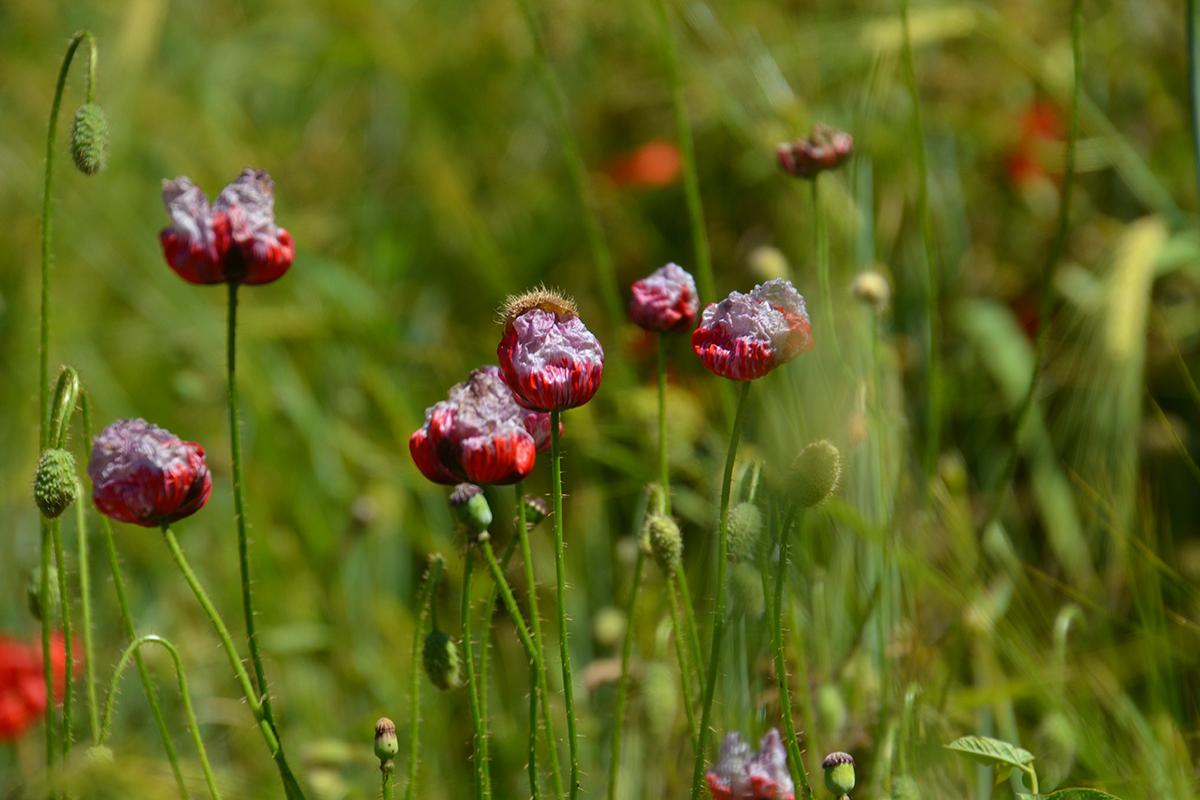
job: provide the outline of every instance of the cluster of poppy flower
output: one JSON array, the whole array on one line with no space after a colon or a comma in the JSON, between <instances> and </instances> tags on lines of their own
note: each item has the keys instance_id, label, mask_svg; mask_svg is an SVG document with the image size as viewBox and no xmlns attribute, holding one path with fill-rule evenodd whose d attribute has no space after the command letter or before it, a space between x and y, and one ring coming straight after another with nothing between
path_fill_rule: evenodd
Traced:
<instances>
[{"instance_id":1,"label":"cluster of poppy flower","mask_svg":"<svg viewBox=\"0 0 1200 800\"><path fill-rule=\"evenodd\" d=\"M0 636L0 742L18 738L46 712L47 696L44 678L41 646ZM61 634L55 633L51 637L50 661L56 702L61 702L65 692L67 662L65 640ZM82 662L75 658L73 672L77 674L82 667Z\"/></svg>"}]
</instances>

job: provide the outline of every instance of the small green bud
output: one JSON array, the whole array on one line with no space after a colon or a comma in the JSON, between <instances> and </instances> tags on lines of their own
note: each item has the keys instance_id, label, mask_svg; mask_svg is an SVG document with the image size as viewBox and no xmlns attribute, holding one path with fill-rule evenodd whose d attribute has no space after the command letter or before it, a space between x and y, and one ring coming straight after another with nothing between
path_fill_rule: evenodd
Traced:
<instances>
[{"instance_id":1,"label":"small green bud","mask_svg":"<svg viewBox=\"0 0 1200 800\"><path fill-rule=\"evenodd\" d=\"M607 606L598 610L593 619L592 627L594 640L599 647L606 649L614 649L620 644L626 630L626 620L624 612L612 606Z\"/></svg>"},{"instance_id":2,"label":"small green bud","mask_svg":"<svg viewBox=\"0 0 1200 800\"><path fill-rule=\"evenodd\" d=\"M742 502L733 507L729 512L728 527L729 559L734 562L753 560L758 546L763 528L763 513L754 503Z\"/></svg>"},{"instance_id":3,"label":"small green bud","mask_svg":"<svg viewBox=\"0 0 1200 800\"><path fill-rule=\"evenodd\" d=\"M105 168L107 162L109 142L109 128L106 116L101 108L93 103L86 103L79 108L75 115L70 134L70 148L75 165L84 174L93 175Z\"/></svg>"},{"instance_id":4,"label":"small green bud","mask_svg":"<svg viewBox=\"0 0 1200 800\"><path fill-rule=\"evenodd\" d=\"M469 483L461 483L456 486L450 496L449 501L452 509L460 522L466 529L472 538L487 531L493 520L492 512L483 491L479 486Z\"/></svg>"},{"instance_id":5,"label":"small green bud","mask_svg":"<svg viewBox=\"0 0 1200 800\"><path fill-rule=\"evenodd\" d=\"M831 793L838 797L848 796L855 786L854 758L849 754L844 752L835 752L826 756L822 763L826 786Z\"/></svg>"},{"instance_id":6,"label":"small green bud","mask_svg":"<svg viewBox=\"0 0 1200 800\"><path fill-rule=\"evenodd\" d=\"M679 699L680 691L675 678L676 672L666 664L659 662L651 662L645 669L642 681L643 707L648 731L654 740L663 741L670 735L679 707Z\"/></svg>"},{"instance_id":7,"label":"small green bud","mask_svg":"<svg viewBox=\"0 0 1200 800\"><path fill-rule=\"evenodd\" d=\"M755 618L761 617L765 610L765 596L763 584L760 572L750 563L742 562L734 565L731 571L730 586L736 607L742 610L748 617Z\"/></svg>"},{"instance_id":8,"label":"small green bud","mask_svg":"<svg viewBox=\"0 0 1200 800\"><path fill-rule=\"evenodd\" d=\"M75 471L76 467L74 458L69 451L54 448L46 450L39 459L34 484L34 496L37 506L46 517L55 518L62 514L78 497L79 487Z\"/></svg>"},{"instance_id":9,"label":"small green bud","mask_svg":"<svg viewBox=\"0 0 1200 800\"><path fill-rule=\"evenodd\" d=\"M435 629L430 632L425 640L423 651L423 665L430 682L437 688L443 691L453 690L461 686L460 661L457 645L442 631Z\"/></svg>"},{"instance_id":10,"label":"small green bud","mask_svg":"<svg viewBox=\"0 0 1200 800\"><path fill-rule=\"evenodd\" d=\"M798 455L791 466L789 475L793 498L801 508L810 508L820 504L837 490L841 476L841 460L839 450L829 440L820 440L805 447Z\"/></svg>"},{"instance_id":11,"label":"small green bud","mask_svg":"<svg viewBox=\"0 0 1200 800\"><path fill-rule=\"evenodd\" d=\"M682 537L679 527L672 518L661 514L650 514L644 526L644 541L656 562L666 575L672 575L681 565L683 549Z\"/></svg>"},{"instance_id":12,"label":"small green bud","mask_svg":"<svg viewBox=\"0 0 1200 800\"><path fill-rule=\"evenodd\" d=\"M53 620L59 618L60 596L57 568L52 562L47 570L48 580L48 609L44 612L42 608L40 592L40 582L41 572L40 568L36 569L30 574L27 586L27 596L29 608L32 616L39 621L46 619Z\"/></svg>"},{"instance_id":13,"label":"small green bud","mask_svg":"<svg viewBox=\"0 0 1200 800\"><path fill-rule=\"evenodd\" d=\"M395 724L390 718L382 717L375 724L374 753L381 762L389 762L398 754L399 746Z\"/></svg>"}]
</instances>

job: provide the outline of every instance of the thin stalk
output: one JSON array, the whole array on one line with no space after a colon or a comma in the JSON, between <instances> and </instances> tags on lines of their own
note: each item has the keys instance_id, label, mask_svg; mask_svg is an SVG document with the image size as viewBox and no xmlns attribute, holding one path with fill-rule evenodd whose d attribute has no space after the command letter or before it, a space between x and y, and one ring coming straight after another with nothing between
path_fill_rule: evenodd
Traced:
<instances>
[{"instance_id":1,"label":"thin stalk","mask_svg":"<svg viewBox=\"0 0 1200 800\"><path fill-rule=\"evenodd\" d=\"M467 690L472 721L475 780L474 785L474 797L478 800L485 798L485 780L483 758L483 742L486 736L483 724L477 691L470 619L471 604L470 597L473 567L473 558L469 548L464 555L464 568L462 582L462 594L460 611Z\"/></svg>"},{"instance_id":2,"label":"thin stalk","mask_svg":"<svg viewBox=\"0 0 1200 800\"><path fill-rule=\"evenodd\" d=\"M257 694L225 623L193 571L179 545L176 537L170 526L162 526L164 540L173 558L219 638L248 705L257 722L269 751L276 762L287 797L302 800L304 796L288 765L274 728L267 717L264 700Z\"/></svg>"},{"instance_id":3,"label":"thin stalk","mask_svg":"<svg viewBox=\"0 0 1200 800\"><path fill-rule=\"evenodd\" d=\"M696 727L694 715L694 697L692 693L692 672L693 668L687 655L686 636L681 620L679 605L674 584L668 580L667 591L675 637L675 648L680 676L680 680L688 727L688 739L694 748L696 739Z\"/></svg>"},{"instance_id":4,"label":"thin stalk","mask_svg":"<svg viewBox=\"0 0 1200 800\"><path fill-rule=\"evenodd\" d=\"M821 298L823 317L823 330L828 330L834 353L841 359L835 324L835 308L832 296L829 255L828 231L820 202L820 174L813 176L811 182L812 208L814 235L814 245L817 268L818 288Z\"/></svg>"},{"instance_id":5,"label":"thin stalk","mask_svg":"<svg viewBox=\"0 0 1200 800\"><path fill-rule=\"evenodd\" d=\"M489 674L491 659L491 635L495 604L499 594L499 586L493 582L483 605L483 613L484 635L477 680L480 714L487 732L490 679ZM485 783L484 787L485 795L491 796L491 784L490 735L485 735L483 740L482 759L485 766L484 773ZM517 547L517 537L512 537L506 546L501 558L501 568L506 570Z\"/></svg>"},{"instance_id":6,"label":"thin stalk","mask_svg":"<svg viewBox=\"0 0 1200 800\"><path fill-rule=\"evenodd\" d=\"M704 678L702 670L703 660L695 613L685 569L682 563L673 576L679 592L686 629L686 644L689 648L690 660L694 666L698 683L702 686Z\"/></svg>"},{"instance_id":7,"label":"thin stalk","mask_svg":"<svg viewBox=\"0 0 1200 800\"><path fill-rule=\"evenodd\" d=\"M660 18L661 48L666 57L678 143L681 156L684 191L692 235L694 253L697 270L698 291L701 300L711 299L715 293L715 285L698 176L693 133L685 99L680 57L667 0L658 0L657 6Z\"/></svg>"},{"instance_id":8,"label":"thin stalk","mask_svg":"<svg viewBox=\"0 0 1200 800\"><path fill-rule=\"evenodd\" d=\"M394 765L389 761L386 766L381 765L381 792L383 800L394 800Z\"/></svg>"},{"instance_id":9,"label":"thin stalk","mask_svg":"<svg viewBox=\"0 0 1200 800\"><path fill-rule=\"evenodd\" d=\"M63 715L60 742L63 761L67 759L73 741L74 657L74 638L65 554L62 541L60 520L56 519L51 522L50 529L57 571L61 615L65 654Z\"/></svg>"},{"instance_id":10,"label":"thin stalk","mask_svg":"<svg viewBox=\"0 0 1200 800\"><path fill-rule=\"evenodd\" d=\"M751 382L745 380L741 385L724 471L720 504L716 590L716 600L711 632L710 655L694 764L691 800L698 800L703 779L711 712L720 660L722 639L725 625L726 603L726 572L728 557L728 523L733 469L742 428L747 398Z\"/></svg>"},{"instance_id":11,"label":"thin stalk","mask_svg":"<svg viewBox=\"0 0 1200 800\"><path fill-rule=\"evenodd\" d=\"M161 707L153 681L139 649L134 649L134 659L147 701L149 705L173 775L180 798L186 800L189 796L176 750ZM126 636L133 642L138 639L125 589L125 583L115 543L112 527L107 517L100 516L101 529L117 599L122 628ZM90 444L93 438L89 396L85 393L81 393L81 407L85 441Z\"/></svg>"},{"instance_id":12,"label":"thin stalk","mask_svg":"<svg viewBox=\"0 0 1200 800\"><path fill-rule=\"evenodd\" d=\"M667 374L666 365L666 340L664 334L658 334L657 339L658 438L658 453L659 483L662 489L663 501L662 513L669 517L671 513L671 506L666 407Z\"/></svg>"},{"instance_id":13,"label":"thin stalk","mask_svg":"<svg viewBox=\"0 0 1200 800\"><path fill-rule=\"evenodd\" d=\"M43 516L40 523L40 560L39 601L41 612L42 667L46 698L53 698L53 676L51 652L51 630L52 624L50 598L50 576L53 548L50 521ZM51 776L57 753L57 731L58 719L53 702L48 702L45 720L45 755L47 778Z\"/></svg>"},{"instance_id":14,"label":"thin stalk","mask_svg":"<svg viewBox=\"0 0 1200 800\"><path fill-rule=\"evenodd\" d=\"M793 513L788 513L779 529L779 560L775 579L772 629L774 649L775 670L779 689L781 710L785 727L785 738L789 759L794 766L804 797L812 799L813 791L809 782L792 714L792 701L789 685L782 627L785 574L787 570L790 533L793 526Z\"/></svg>"},{"instance_id":15,"label":"thin stalk","mask_svg":"<svg viewBox=\"0 0 1200 800\"><path fill-rule=\"evenodd\" d=\"M626 611L626 627L623 639L620 666L620 672L616 689L616 700L610 746L610 756L607 800L615 800L618 786L622 733L628 689L629 666L633 645L635 626L636 603L642 576L645 559L644 548L638 547Z\"/></svg>"},{"instance_id":16,"label":"thin stalk","mask_svg":"<svg viewBox=\"0 0 1200 800\"><path fill-rule=\"evenodd\" d=\"M410 745L405 796L406 800L415 800L420 753L420 705L421 701L420 684L422 648L426 620L432 613L433 598L444 567L444 559L439 555L432 558L423 583L418 593L418 614L414 626L410 667L410 679L409 694L410 712L409 735Z\"/></svg>"},{"instance_id":17,"label":"thin stalk","mask_svg":"<svg viewBox=\"0 0 1200 800\"><path fill-rule=\"evenodd\" d=\"M563 683L564 700L567 718L570 764L570 782L569 797L574 800L578 797L580 789L580 767L578 747L577 723L574 705L574 690L569 643L569 633L566 608L566 587L561 450L559 423L561 411L550 411L552 479L553 523L555 538L555 554L560 653Z\"/></svg>"},{"instance_id":18,"label":"thin stalk","mask_svg":"<svg viewBox=\"0 0 1200 800\"><path fill-rule=\"evenodd\" d=\"M89 546L85 503L81 499L75 503L76 509L75 513L78 542L79 577L81 600L81 621L84 652L85 685L91 740L96 743L99 731L99 713L95 681L91 607L91 591ZM83 497L82 487L78 493Z\"/></svg>"},{"instance_id":19,"label":"thin stalk","mask_svg":"<svg viewBox=\"0 0 1200 800\"><path fill-rule=\"evenodd\" d=\"M1040 376L1045 364L1050 325L1049 321L1054 312L1057 296L1054 287L1054 279L1065 249L1070 223L1070 207L1073 195L1076 173L1076 154L1080 125L1080 109L1082 90L1082 0L1074 0L1072 5L1071 36L1073 75L1069 131L1067 141L1064 171L1055 235L1042 272L1040 285L1041 305L1035 344L1034 361L1029 381L1016 412L1012 439L1002 473L980 530L986 532L998 518L1016 469L1020 454L1020 442L1034 403ZM1193 53L1189 37L1189 54ZM1189 21L1194 24L1194 19L1189 15ZM1190 8L1194 0L1188 0Z\"/></svg>"},{"instance_id":20,"label":"thin stalk","mask_svg":"<svg viewBox=\"0 0 1200 800\"><path fill-rule=\"evenodd\" d=\"M122 655L110 680L102 723L100 724L96 741L97 745L102 745L109 735L119 682L131 659L138 660L142 646L148 644L156 644L167 650L174 664L179 690L188 727L194 742L210 796L214 800L220 800L221 796L216 784L215 778L200 731L198 721L191 700L184 668L178 651L170 641L156 635L146 635L132 641Z\"/></svg>"}]
</instances>

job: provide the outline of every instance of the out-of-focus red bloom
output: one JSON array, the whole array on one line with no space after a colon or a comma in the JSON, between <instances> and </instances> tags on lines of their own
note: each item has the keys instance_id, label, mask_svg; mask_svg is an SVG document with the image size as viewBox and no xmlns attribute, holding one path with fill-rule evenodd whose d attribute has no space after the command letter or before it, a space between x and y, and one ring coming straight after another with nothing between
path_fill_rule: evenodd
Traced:
<instances>
[{"instance_id":1,"label":"out-of-focus red bloom","mask_svg":"<svg viewBox=\"0 0 1200 800\"><path fill-rule=\"evenodd\" d=\"M691 327L695 320L698 308L698 297L695 283L691 274L676 264L670 263L632 285L632 297L629 307L629 314L634 323L648 331L655 332L682 331Z\"/></svg>"},{"instance_id":2,"label":"out-of-focus red bloom","mask_svg":"<svg viewBox=\"0 0 1200 800\"><path fill-rule=\"evenodd\" d=\"M451 388L448 399L427 409L425 424L410 437L409 448L414 462L425 477L434 482L449 485L465 481L478 484L511 484L523 479L534 467L537 451L548 447L550 435L549 415L522 408L494 365L473 370L466 381Z\"/></svg>"},{"instance_id":3,"label":"out-of-focus red bloom","mask_svg":"<svg viewBox=\"0 0 1200 800\"><path fill-rule=\"evenodd\" d=\"M588 403L599 387L604 367L604 352L599 342L579 318L573 303L558 294L542 289L511 298L506 303L503 335L497 349L498 360L505 381L523 407L539 411L561 411Z\"/></svg>"},{"instance_id":4,"label":"out-of-focus red bloom","mask_svg":"<svg viewBox=\"0 0 1200 800\"><path fill-rule=\"evenodd\" d=\"M1046 163L1046 153L1049 145L1063 140L1065 133L1061 115L1054 105L1043 100L1032 102L1023 113L1018 124L1018 136L1006 159L1006 170L1012 184L1019 188L1052 176L1051 166ZM1057 178L1057 169L1052 175Z\"/></svg>"},{"instance_id":5,"label":"out-of-focus red bloom","mask_svg":"<svg viewBox=\"0 0 1200 800\"><path fill-rule=\"evenodd\" d=\"M814 125L809 137L778 145L777 158L782 169L794 177L809 179L815 178L820 172L835 169L851 156L854 146L854 138L848 133L820 123Z\"/></svg>"},{"instance_id":6,"label":"out-of-focus red bloom","mask_svg":"<svg viewBox=\"0 0 1200 800\"><path fill-rule=\"evenodd\" d=\"M721 377L741 381L758 379L812 347L811 328L804 299L788 280L774 279L757 286L748 294L733 292L721 302L705 307L699 327L692 334L692 348L708 369Z\"/></svg>"},{"instance_id":7,"label":"out-of-focus red bloom","mask_svg":"<svg viewBox=\"0 0 1200 800\"><path fill-rule=\"evenodd\" d=\"M234 283L261 284L272 282L282 276L291 266L295 251L293 239L288 231L276 225L274 217L274 184L268 172L246 168L237 179L222 190L216 201L210 205L204 193L185 176L163 182L163 199L172 224L160 233L160 240L167 262L178 275L194 284Z\"/></svg>"},{"instance_id":8,"label":"out-of-focus red bloom","mask_svg":"<svg viewBox=\"0 0 1200 800\"><path fill-rule=\"evenodd\" d=\"M0 742L18 738L45 712L47 705L40 643L29 644L0 635ZM65 640L61 633L53 633L51 641L51 668L56 702L61 702L65 694L66 678L66 655ZM82 668L82 659L75 658L72 672L78 676ZM73 654L80 653L79 647L74 647Z\"/></svg>"},{"instance_id":9,"label":"out-of-focus red bloom","mask_svg":"<svg viewBox=\"0 0 1200 800\"><path fill-rule=\"evenodd\" d=\"M605 172L614 183L623 186L657 188L675 183L680 177L682 161L678 148L672 143L660 140L652 140L627 153L613 159L605 168Z\"/></svg>"},{"instance_id":10,"label":"out-of-focus red bloom","mask_svg":"<svg viewBox=\"0 0 1200 800\"><path fill-rule=\"evenodd\" d=\"M191 515L204 506L211 492L212 484L203 449L199 444L182 440L171 432L139 419L112 422L94 441L88 471L93 483L93 501L102 513L114 519L147 527L166 525Z\"/></svg>"},{"instance_id":11,"label":"out-of-focus red bloom","mask_svg":"<svg viewBox=\"0 0 1200 800\"><path fill-rule=\"evenodd\" d=\"M718 760L711 771L706 773L706 780L713 800L794 800L794 786L787 765L787 755L778 731L772 728L761 740L759 752L755 753L749 744L737 733L728 734L722 744Z\"/></svg>"}]
</instances>

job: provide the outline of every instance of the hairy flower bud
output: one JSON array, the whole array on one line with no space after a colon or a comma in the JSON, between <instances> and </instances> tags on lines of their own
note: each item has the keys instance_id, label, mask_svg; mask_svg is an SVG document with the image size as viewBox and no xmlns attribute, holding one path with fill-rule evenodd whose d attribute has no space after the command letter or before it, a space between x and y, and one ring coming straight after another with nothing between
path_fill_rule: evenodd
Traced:
<instances>
[{"instance_id":1,"label":"hairy flower bud","mask_svg":"<svg viewBox=\"0 0 1200 800\"><path fill-rule=\"evenodd\" d=\"M454 489L449 498L450 505L456 517L472 536L483 533L488 530L493 520L493 516L485 495L479 486L469 483L460 483Z\"/></svg>"},{"instance_id":2,"label":"hairy flower bud","mask_svg":"<svg viewBox=\"0 0 1200 800\"><path fill-rule=\"evenodd\" d=\"M48 591L47 608L43 609L41 601L41 571L40 567L31 572L27 584L27 596L28 606L31 614L36 620L41 621L45 619L54 620L59 617L59 608L61 600L57 569L54 563L50 563L47 572Z\"/></svg>"},{"instance_id":3,"label":"hairy flower bud","mask_svg":"<svg viewBox=\"0 0 1200 800\"><path fill-rule=\"evenodd\" d=\"M452 639L440 630L434 629L426 637L423 650L423 665L430 682L437 688L444 692L458 688L461 684L460 660L457 646Z\"/></svg>"},{"instance_id":4,"label":"hairy flower bud","mask_svg":"<svg viewBox=\"0 0 1200 800\"><path fill-rule=\"evenodd\" d=\"M76 111L70 133L70 149L75 164L80 171L88 175L93 175L104 169L107 163L109 142L109 128L107 118L100 106L93 103L85 103Z\"/></svg>"},{"instance_id":5,"label":"hairy flower bud","mask_svg":"<svg viewBox=\"0 0 1200 800\"><path fill-rule=\"evenodd\" d=\"M810 508L820 504L837 490L841 476L841 459L837 447L827 440L821 440L808 445L798 454L789 471L790 485L794 501L802 508Z\"/></svg>"},{"instance_id":6,"label":"hairy flower bud","mask_svg":"<svg viewBox=\"0 0 1200 800\"><path fill-rule=\"evenodd\" d=\"M505 381L521 404L528 409L545 412L566 410L586 404L599 388L604 368L604 351L596 337L586 328L571 300L545 289L538 289L507 299L504 311L504 329L497 351L499 365Z\"/></svg>"},{"instance_id":7,"label":"hairy flower bud","mask_svg":"<svg viewBox=\"0 0 1200 800\"><path fill-rule=\"evenodd\" d=\"M682 562L683 545L681 533L677 524L671 517L661 514L650 514L644 526L644 541L656 562L666 575L672 575Z\"/></svg>"},{"instance_id":8,"label":"hairy flower bud","mask_svg":"<svg viewBox=\"0 0 1200 800\"><path fill-rule=\"evenodd\" d=\"M853 756L844 752L833 752L825 757L822 764L826 786L831 793L838 797L845 797L854 789L856 781Z\"/></svg>"},{"instance_id":9,"label":"hairy flower bud","mask_svg":"<svg viewBox=\"0 0 1200 800\"><path fill-rule=\"evenodd\" d=\"M742 502L734 506L729 512L728 526L729 558L732 562L747 561L753 559L758 546L763 528L763 514L755 504L748 502Z\"/></svg>"},{"instance_id":10,"label":"hairy flower bud","mask_svg":"<svg viewBox=\"0 0 1200 800\"><path fill-rule=\"evenodd\" d=\"M382 717L376 722L375 727L374 749L376 757L382 762L390 761L398 754L399 746L395 723L387 717Z\"/></svg>"},{"instance_id":11,"label":"hairy flower bud","mask_svg":"<svg viewBox=\"0 0 1200 800\"><path fill-rule=\"evenodd\" d=\"M45 451L38 462L34 483L34 495L35 501L42 514L48 518L56 518L78 498L79 486L76 476L76 467L74 458L70 452L62 449L53 448Z\"/></svg>"}]
</instances>

